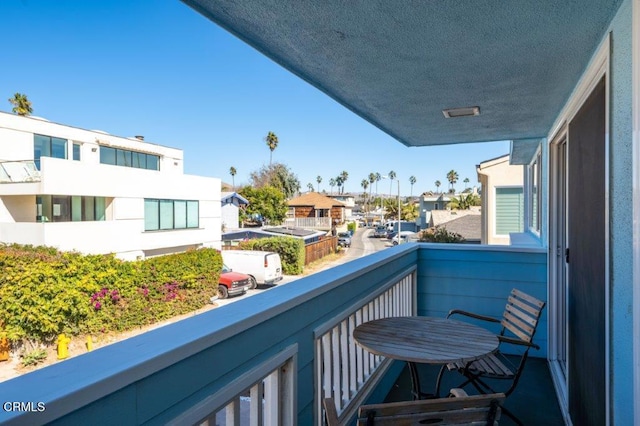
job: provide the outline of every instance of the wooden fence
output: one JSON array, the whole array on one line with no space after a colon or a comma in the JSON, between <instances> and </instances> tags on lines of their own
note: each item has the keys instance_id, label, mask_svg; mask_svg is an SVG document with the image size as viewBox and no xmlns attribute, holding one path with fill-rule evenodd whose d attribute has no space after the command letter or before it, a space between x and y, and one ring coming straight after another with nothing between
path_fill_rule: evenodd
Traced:
<instances>
[{"instance_id":1,"label":"wooden fence","mask_svg":"<svg viewBox=\"0 0 640 426\"><path fill-rule=\"evenodd\" d=\"M336 252L337 246L338 237L330 236L316 242L305 245L305 266L330 254Z\"/></svg>"}]
</instances>

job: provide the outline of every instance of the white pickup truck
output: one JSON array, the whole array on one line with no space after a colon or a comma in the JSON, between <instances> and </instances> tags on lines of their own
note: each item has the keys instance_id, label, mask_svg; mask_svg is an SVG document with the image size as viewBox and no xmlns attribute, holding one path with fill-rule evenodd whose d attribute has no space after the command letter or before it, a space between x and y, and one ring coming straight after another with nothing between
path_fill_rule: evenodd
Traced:
<instances>
[{"instance_id":1,"label":"white pickup truck","mask_svg":"<svg viewBox=\"0 0 640 426\"><path fill-rule=\"evenodd\" d=\"M267 284L275 284L283 279L281 260L279 254L274 252L242 250L223 250L222 255L224 263L234 271L249 275L252 279L252 289L258 285Z\"/></svg>"}]
</instances>

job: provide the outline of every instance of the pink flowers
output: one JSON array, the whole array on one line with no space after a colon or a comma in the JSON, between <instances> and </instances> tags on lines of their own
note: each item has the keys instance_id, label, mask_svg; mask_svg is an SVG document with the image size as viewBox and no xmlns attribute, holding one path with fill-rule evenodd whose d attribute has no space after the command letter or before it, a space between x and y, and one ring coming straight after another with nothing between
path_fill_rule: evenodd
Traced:
<instances>
[{"instance_id":1,"label":"pink flowers","mask_svg":"<svg viewBox=\"0 0 640 426\"><path fill-rule=\"evenodd\" d=\"M91 296L90 301L96 311L102 309L104 302L110 299L113 304L115 304L119 301L121 297L118 290L114 289L110 291L107 287L103 287L100 291L95 293Z\"/></svg>"}]
</instances>

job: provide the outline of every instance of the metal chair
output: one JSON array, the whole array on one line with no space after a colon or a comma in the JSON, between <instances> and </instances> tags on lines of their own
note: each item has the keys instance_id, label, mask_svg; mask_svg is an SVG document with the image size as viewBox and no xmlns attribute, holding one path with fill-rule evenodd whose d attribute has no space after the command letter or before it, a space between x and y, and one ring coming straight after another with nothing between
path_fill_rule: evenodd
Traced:
<instances>
[{"instance_id":1,"label":"metal chair","mask_svg":"<svg viewBox=\"0 0 640 426\"><path fill-rule=\"evenodd\" d=\"M456 371L465 376L466 380L456 387L462 388L470 384L474 386L477 391L484 394L497 392L484 379L498 379L509 383L503 392L507 397L514 391L519 381L531 348L539 349L538 345L532 342L543 309L546 303L516 289L513 289L508 299L502 319L498 319L460 310L451 310L447 316L461 315L488 322L501 324L502 328L498 336L500 345L497 351L478 360L468 363L461 362L448 364L442 367L437 378L436 391L439 391L441 379L445 370ZM514 363L501 352L505 344L519 346L525 348L518 361ZM510 416L517 424L522 424L511 412L503 407L504 414Z\"/></svg>"}]
</instances>

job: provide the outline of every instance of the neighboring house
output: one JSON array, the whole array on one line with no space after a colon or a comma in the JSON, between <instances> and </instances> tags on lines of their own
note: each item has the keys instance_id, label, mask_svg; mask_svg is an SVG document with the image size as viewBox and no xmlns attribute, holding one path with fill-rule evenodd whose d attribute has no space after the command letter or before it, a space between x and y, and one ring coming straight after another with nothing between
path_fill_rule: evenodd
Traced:
<instances>
[{"instance_id":1,"label":"neighboring house","mask_svg":"<svg viewBox=\"0 0 640 426\"><path fill-rule=\"evenodd\" d=\"M302 239L306 245L307 244L318 241L327 235L327 233L323 231L317 231L298 228L278 227L260 228L259 229L251 228L222 233L223 245L227 246L236 244L241 241L260 238L288 236L295 238Z\"/></svg>"},{"instance_id":2,"label":"neighboring house","mask_svg":"<svg viewBox=\"0 0 640 426\"><path fill-rule=\"evenodd\" d=\"M327 196L344 204L345 218L349 218L353 216L354 212L354 208L356 207L356 196L352 194L331 194Z\"/></svg>"},{"instance_id":3,"label":"neighboring house","mask_svg":"<svg viewBox=\"0 0 640 426\"><path fill-rule=\"evenodd\" d=\"M292 199L287 202L289 209L285 223L287 225L291 225L302 228L329 229L335 224L340 224L344 222L346 218L345 207L344 203L340 202L322 194L314 192L310 192L299 197Z\"/></svg>"},{"instance_id":4,"label":"neighboring house","mask_svg":"<svg viewBox=\"0 0 640 426\"><path fill-rule=\"evenodd\" d=\"M476 166L479 181L481 185L482 227L482 244L510 244L510 233L522 233L524 229L524 206L523 165L511 165L510 160L510 155L508 154L500 157L485 161Z\"/></svg>"},{"instance_id":5,"label":"neighboring house","mask_svg":"<svg viewBox=\"0 0 640 426\"><path fill-rule=\"evenodd\" d=\"M445 228L449 231L459 234L464 237L467 243L473 243L478 244L481 240L481 212L479 207L471 207L470 209L460 210L435 210L431 212L430 222L428 227L441 227Z\"/></svg>"},{"instance_id":6,"label":"neighboring house","mask_svg":"<svg viewBox=\"0 0 640 426\"><path fill-rule=\"evenodd\" d=\"M424 193L419 198L419 207L418 205L419 216L416 220L419 229L425 229L429 227L432 211L442 210L446 209L451 199L449 194L442 193L438 194Z\"/></svg>"},{"instance_id":7,"label":"neighboring house","mask_svg":"<svg viewBox=\"0 0 640 426\"><path fill-rule=\"evenodd\" d=\"M222 225L226 231L227 230L235 229L240 227L239 210L245 208L250 202L236 192L221 192L221 215Z\"/></svg>"},{"instance_id":8,"label":"neighboring house","mask_svg":"<svg viewBox=\"0 0 640 426\"><path fill-rule=\"evenodd\" d=\"M141 136L134 138L117 137L100 131L91 131L54 123L38 118L0 113L0 242L53 246L63 250L74 250L86 253L114 253L122 259L136 259L206 246L220 248L220 191L220 179L183 175L183 154L181 150L145 142Z\"/></svg>"}]
</instances>

